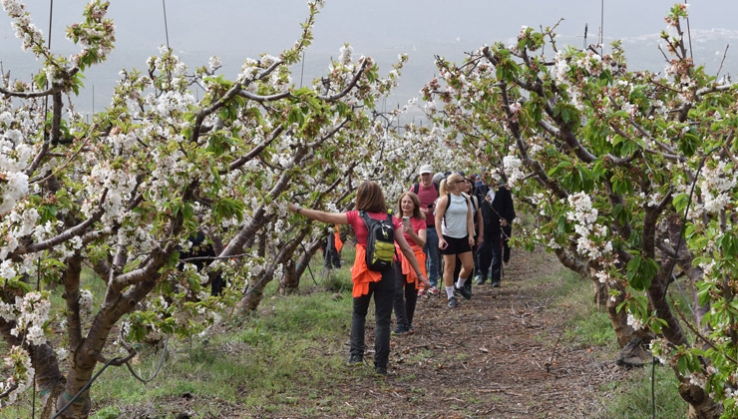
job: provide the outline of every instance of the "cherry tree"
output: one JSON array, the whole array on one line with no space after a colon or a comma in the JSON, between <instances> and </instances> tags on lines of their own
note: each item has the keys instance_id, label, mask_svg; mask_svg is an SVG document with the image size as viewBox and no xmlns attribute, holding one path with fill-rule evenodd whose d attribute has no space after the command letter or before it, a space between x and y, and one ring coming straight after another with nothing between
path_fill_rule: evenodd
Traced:
<instances>
[{"instance_id":1,"label":"cherry tree","mask_svg":"<svg viewBox=\"0 0 738 419\"><path fill-rule=\"evenodd\" d=\"M691 60L683 29L688 6L677 3L665 18L668 26L661 35L666 67L662 73L629 70L620 43L613 43L611 54L603 54L601 45L582 50L556 43L555 27L538 30L524 26L513 45L496 44L475 50L460 66L438 58L439 76L424 87L424 98L434 103L428 114L468 151L483 150L479 165L491 165L535 218L532 229L525 234L526 246L541 245L555 253L564 265L592 280L609 315L620 345L643 341L664 364L672 366L680 382L679 393L688 404L690 418L734 417L738 371L735 353L738 341L735 325L735 262L738 251L732 210L736 204L735 146L736 86L726 77L711 76ZM694 307L694 316L670 303L679 292L677 275L686 278L687 304Z\"/></svg>"},{"instance_id":2,"label":"cherry tree","mask_svg":"<svg viewBox=\"0 0 738 419\"><path fill-rule=\"evenodd\" d=\"M33 82L2 78L0 110L0 190L0 272L4 284L0 292L0 335L11 346L0 391L2 405L13 403L35 380L47 415L57 410L60 418L88 418L94 368L123 365L135 355L132 342L203 333L229 313L234 305L246 310L256 309L266 284L283 273L301 240L313 232L310 225L294 225L283 203L305 192L314 203L339 202L352 193L350 180L365 174L362 168L377 164L372 157L377 149L387 148L373 122L373 105L396 85L405 58L383 79L371 57L353 57L349 45L342 46L339 59L330 64L327 75L306 88L294 88L289 71L312 41L312 29L323 0L308 2L309 14L297 43L278 55L246 59L233 81L219 72L220 60L214 56L207 65L191 69L170 50L162 47L160 55L149 59L144 70L123 69L108 108L87 122L64 104L65 96L72 103L84 70L104 60L114 46L114 24L105 17L110 2L94 0L84 8L83 22L67 28L67 38L82 48L72 57L55 56L45 45L43 37L20 0L2 1L24 49L36 55L42 65ZM188 238L203 231L215 245L217 255L202 272L196 269L192 259L180 260L179 254L192 246ZM82 271L91 268L107 288L103 297L83 288ZM206 288L218 273L230 282L222 296L212 297ZM61 288L66 307L52 307L49 299L53 286ZM200 100L194 96L195 87L205 91Z\"/></svg>"}]
</instances>

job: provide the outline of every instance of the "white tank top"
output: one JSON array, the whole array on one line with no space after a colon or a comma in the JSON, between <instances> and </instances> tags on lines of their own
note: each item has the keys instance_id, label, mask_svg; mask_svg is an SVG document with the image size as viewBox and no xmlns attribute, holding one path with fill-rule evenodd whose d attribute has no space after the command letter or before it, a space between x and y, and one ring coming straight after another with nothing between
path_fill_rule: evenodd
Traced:
<instances>
[{"instance_id":1,"label":"white tank top","mask_svg":"<svg viewBox=\"0 0 738 419\"><path fill-rule=\"evenodd\" d=\"M466 198L462 195L456 196L453 194L449 194L450 200L447 206L444 217L444 221L442 224L442 235L459 239L466 237L468 235L467 226L467 216L469 209Z\"/></svg>"}]
</instances>

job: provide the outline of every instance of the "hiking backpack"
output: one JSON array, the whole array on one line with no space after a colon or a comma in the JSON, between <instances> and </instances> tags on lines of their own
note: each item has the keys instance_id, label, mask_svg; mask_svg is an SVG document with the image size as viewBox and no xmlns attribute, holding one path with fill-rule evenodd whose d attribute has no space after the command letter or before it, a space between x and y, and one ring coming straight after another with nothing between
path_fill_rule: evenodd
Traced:
<instances>
[{"instance_id":1,"label":"hiking backpack","mask_svg":"<svg viewBox=\"0 0 738 419\"><path fill-rule=\"evenodd\" d=\"M386 220L377 220L373 219L364 211L360 211L360 215L366 226L369 233L368 234L366 250L366 261L367 267L371 270L382 272L389 270L393 266L395 249L394 240L394 226L392 220L392 215L388 212Z\"/></svg>"}]
</instances>

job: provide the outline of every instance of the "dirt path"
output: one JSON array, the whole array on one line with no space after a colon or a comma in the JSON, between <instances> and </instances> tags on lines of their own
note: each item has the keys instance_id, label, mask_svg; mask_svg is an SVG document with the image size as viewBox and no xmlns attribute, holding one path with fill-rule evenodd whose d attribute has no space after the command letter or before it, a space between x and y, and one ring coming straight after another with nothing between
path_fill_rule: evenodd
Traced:
<instances>
[{"instance_id":1,"label":"dirt path","mask_svg":"<svg viewBox=\"0 0 738 419\"><path fill-rule=\"evenodd\" d=\"M542 252L528 253L517 251L507 268L501 288L493 288L487 284L474 287L474 297L468 301L460 299L460 307L449 309L443 296L423 297L418 303L413 334L393 337L388 377L374 376L371 349L365 357L365 364L354 368L340 365L339 378L289 396L290 402L246 411L240 406L215 400L209 402L221 405L219 418L387 418L493 418L497 419L532 418L606 418L601 404L627 372L615 365L613 349L583 347L565 337L566 322L572 315L553 298L554 281L532 281L542 276L562 274L564 270L555 258ZM180 412L196 401L190 398L159 402ZM121 417L160 418L145 407L136 407L136 413L129 411ZM367 346L373 349L374 317L372 312L367 319ZM341 333L337 347L347 341L347 336ZM180 414L165 417L183 419L191 417Z\"/></svg>"},{"instance_id":2,"label":"dirt path","mask_svg":"<svg viewBox=\"0 0 738 419\"><path fill-rule=\"evenodd\" d=\"M389 377L368 382L365 377L343 383L341 391L355 394L354 400L374 400L361 408L345 410L350 417L431 418L590 418L599 416L602 409L598 401L607 395L602 386L619 379L624 372L612 361L614 355L599 348L583 348L563 338L565 316L562 309L554 306L548 290L535 287L527 278L563 269L553 257L543 253L523 254L519 252L507 268L502 288L493 288L487 284L474 288L474 298L468 301L463 300L455 310L447 309L445 296L424 298L418 304L414 334L393 338ZM335 411L326 417L335 417Z\"/></svg>"}]
</instances>

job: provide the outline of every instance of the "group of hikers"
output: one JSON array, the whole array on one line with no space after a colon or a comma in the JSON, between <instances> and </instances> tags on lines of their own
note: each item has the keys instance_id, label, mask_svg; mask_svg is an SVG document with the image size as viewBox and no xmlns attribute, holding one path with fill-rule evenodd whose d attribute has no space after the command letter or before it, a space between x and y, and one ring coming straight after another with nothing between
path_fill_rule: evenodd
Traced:
<instances>
[{"instance_id":1,"label":"group of hikers","mask_svg":"<svg viewBox=\"0 0 738 419\"><path fill-rule=\"evenodd\" d=\"M359 185L354 210L343 213L330 213L301 207L293 203L289 203L290 210L317 221L338 225L351 224L356 238L356 254L352 270L353 292L353 309L351 325L349 365L363 364L365 322L371 297L374 296L376 322L374 367L377 374L386 375L390 349L390 328L392 311L395 311L397 327L392 333L400 335L413 331L412 323L418 295L440 295L438 281L442 270L443 285L450 309L458 306L457 294L466 299L472 298L471 283L482 285L489 279L493 287L500 287L503 260L510 258L506 240L511 236L511 225L515 215L511 194L502 183L492 178L485 179L478 175L466 177L463 172L434 173L431 165L423 165L419 171L420 180L400 196L395 217L388 208L383 193L377 182L365 181ZM396 249L390 249L391 269L382 264L386 237ZM476 279L471 277L477 265ZM336 257L326 255L332 261Z\"/></svg>"}]
</instances>

